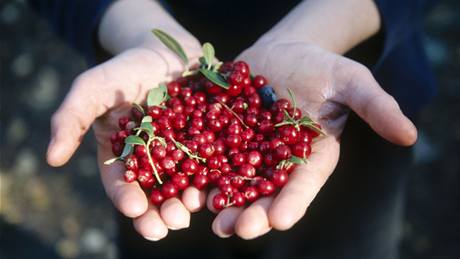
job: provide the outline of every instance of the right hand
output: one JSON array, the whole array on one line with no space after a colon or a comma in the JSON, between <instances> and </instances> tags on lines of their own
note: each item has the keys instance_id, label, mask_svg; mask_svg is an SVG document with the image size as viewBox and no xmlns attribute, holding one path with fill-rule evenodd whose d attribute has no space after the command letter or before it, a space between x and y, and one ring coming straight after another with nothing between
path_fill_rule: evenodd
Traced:
<instances>
[{"instance_id":1,"label":"right hand","mask_svg":"<svg viewBox=\"0 0 460 259\"><path fill-rule=\"evenodd\" d=\"M133 48L118 55L110 60L83 73L75 80L70 91L61 105L52 118L52 133L47 155L47 162L53 166L60 166L66 163L76 150L86 132L92 124L97 141L98 159L102 182L108 196L119 211L128 217L133 218L134 227L141 235L150 240L158 240L165 237L170 229L179 229L188 227L190 220L190 212L194 212L202 208L205 202L206 193L191 186L184 191L181 199L172 198L164 202L160 208L150 205L148 198L137 182L127 183L123 180L124 165L118 162L108 166L102 163L113 156L111 149L110 135L118 129L118 118L129 113L133 102L139 103L143 102L149 89L156 86L160 83L170 81L179 75L184 68L180 60L166 49Z\"/></svg>"}]
</instances>

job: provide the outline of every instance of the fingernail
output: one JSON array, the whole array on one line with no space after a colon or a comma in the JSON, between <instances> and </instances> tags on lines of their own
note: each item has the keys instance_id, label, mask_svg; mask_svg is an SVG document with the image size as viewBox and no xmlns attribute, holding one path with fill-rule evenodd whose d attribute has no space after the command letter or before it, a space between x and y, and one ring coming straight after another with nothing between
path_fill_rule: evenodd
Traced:
<instances>
[{"instance_id":1,"label":"fingernail","mask_svg":"<svg viewBox=\"0 0 460 259\"><path fill-rule=\"evenodd\" d=\"M150 241L156 241L160 240L160 238L152 237L150 237L144 236L144 238Z\"/></svg>"}]
</instances>

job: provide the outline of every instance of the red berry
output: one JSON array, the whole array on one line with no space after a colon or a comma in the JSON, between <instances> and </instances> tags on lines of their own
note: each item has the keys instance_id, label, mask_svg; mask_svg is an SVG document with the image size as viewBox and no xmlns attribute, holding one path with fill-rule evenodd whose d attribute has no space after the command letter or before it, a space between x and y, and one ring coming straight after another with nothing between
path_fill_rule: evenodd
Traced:
<instances>
[{"instance_id":1,"label":"red berry","mask_svg":"<svg viewBox=\"0 0 460 259\"><path fill-rule=\"evenodd\" d=\"M275 191L275 187L273 183L271 181L264 179L257 184L257 188L260 194L264 195L262 196L267 196L271 194Z\"/></svg>"},{"instance_id":2,"label":"red berry","mask_svg":"<svg viewBox=\"0 0 460 259\"><path fill-rule=\"evenodd\" d=\"M244 177L238 176L234 176L233 178L232 176L231 182L232 186L233 186L238 189L242 187L244 185L245 181L243 178Z\"/></svg>"},{"instance_id":3,"label":"red berry","mask_svg":"<svg viewBox=\"0 0 460 259\"><path fill-rule=\"evenodd\" d=\"M240 136L235 134L231 134L227 136L226 141L227 146L231 147L232 148L236 148L240 145L242 140Z\"/></svg>"},{"instance_id":4,"label":"red berry","mask_svg":"<svg viewBox=\"0 0 460 259\"><path fill-rule=\"evenodd\" d=\"M204 143L199 146L198 151L201 157L205 158L209 158L210 157L214 154L215 150L214 146L212 144L208 143Z\"/></svg>"},{"instance_id":5,"label":"red berry","mask_svg":"<svg viewBox=\"0 0 460 259\"><path fill-rule=\"evenodd\" d=\"M258 76L254 77L253 82L253 86L257 89L261 88L267 84L267 80L265 79L266 78L260 75L256 75Z\"/></svg>"},{"instance_id":6,"label":"red berry","mask_svg":"<svg viewBox=\"0 0 460 259\"><path fill-rule=\"evenodd\" d=\"M208 184L209 180L207 176L202 174L195 174L193 181L193 186L200 190L204 189Z\"/></svg>"},{"instance_id":7,"label":"red berry","mask_svg":"<svg viewBox=\"0 0 460 259\"><path fill-rule=\"evenodd\" d=\"M189 181L188 176L187 176L183 174L178 174L180 173L173 175L172 179L171 177L171 181L179 190L183 190L189 186Z\"/></svg>"},{"instance_id":8,"label":"red berry","mask_svg":"<svg viewBox=\"0 0 460 259\"><path fill-rule=\"evenodd\" d=\"M258 199L259 195L259 193L256 187L254 186L248 186L244 189L243 193L245 198L250 202L252 202Z\"/></svg>"},{"instance_id":9,"label":"red berry","mask_svg":"<svg viewBox=\"0 0 460 259\"><path fill-rule=\"evenodd\" d=\"M164 158L167 154L166 148L164 146L160 145L153 148L152 157L157 160L159 161Z\"/></svg>"},{"instance_id":10,"label":"red berry","mask_svg":"<svg viewBox=\"0 0 460 259\"><path fill-rule=\"evenodd\" d=\"M274 157L279 160L283 160L288 159L291 155L291 149L286 145L279 145L274 151Z\"/></svg>"},{"instance_id":11,"label":"red berry","mask_svg":"<svg viewBox=\"0 0 460 259\"><path fill-rule=\"evenodd\" d=\"M172 97L176 97L180 92L180 90L181 88L179 83L175 81L174 81L167 83L168 94Z\"/></svg>"},{"instance_id":12,"label":"red berry","mask_svg":"<svg viewBox=\"0 0 460 259\"><path fill-rule=\"evenodd\" d=\"M198 169L198 164L193 159L187 158L182 162L181 169L184 174L186 174L190 175L196 173Z\"/></svg>"},{"instance_id":13,"label":"red berry","mask_svg":"<svg viewBox=\"0 0 460 259\"><path fill-rule=\"evenodd\" d=\"M248 64L246 62L242 61L238 61L233 64L233 70L236 71L237 71L243 75L243 76L248 77L250 73Z\"/></svg>"},{"instance_id":14,"label":"red berry","mask_svg":"<svg viewBox=\"0 0 460 259\"><path fill-rule=\"evenodd\" d=\"M234 206L239 207L245 205L246 199L243 193L239 192L234 192L232 195L231 202Z\"/></svg>"},{"instance_id":15,"label":"red berry","mask_svg":"<svg viewBox=\"0 0 460 259\"><path fill-rule=\"evenodd\" d=\"M178 149L171 151L170 156L171 154L172 159L177 163L183 159L185 155L184 156L184 152Z\"/></svg>"},{"instance_id":16,"label":"red berry","mask_svg":"<svg viewBox=\"0 0 460 259\"><path fill-rule=\"evenodd\" d=\"M185 97L189 97L192 96L192 89L190 88L184 87L186 88L181 88L180 95L185 98Z\"/></svg>"},{"instance_id":17,"label":"red berry","mask_svg":"<svg viewBox=\"0 0 460 259\"><path fill-rule=\"evenodd\" d=\"M163 168L166 173L171 174L175 172L176 172L176 165L174 161L170 156L167 156L161 160L160 165Z\"/></svg>"},{"instance_id":18,"label":"red berry","mask_svg":"<svg viewBox=\"0 0 460 259\"><path fill-rule=\"evenodd\" d=\"M308 158L311 152L311 148L309 144L304 142L302 142L295 144L292 148L292 154L295 156L302 158Z\"/></svg>"},{"instance_id":19,"label":"red berry","mask_svg":"<svg viewBox=\"0 0 460 259\"><path fill-rule=\"evenodd\" d=\"M153 189L150 196L150 200L152 204L158 206L162 204L164 200L165 199L160 190L156 189Z\"/></svg>"},{"instance_id":20,"label":"red berry","mask_svg":"<svg viewBox=\"0 0 460 259\"><path fill-rule=\"evenodd\" d=\"M137 179L137 175L135 171L131 170L126 170L124 173L124 180L129 183L135 181Z\"/></svg>"},{"instance_id":21,"label":"red berry","mask_svg":"<svg viewBox=\"0 0 460 259\"><path fill-rule=\"evenodd\" d=\"M292 125L287 125L281 127L278 132L279 132L281 140L285 143L289 145L295 144L299 142L300 140L300 132Z\"/></svg>"},{"instance_id":22,"label":"red berry","mask_svg":"<svg viewBox=\"0 0 460 259\"><path fill-rule=\"evenodd\" d=\"M288 181L288 173L284 170L276 170L271 177L271 179L274 185L278 187L281 187L285 185Z\"/></svg>"},{"instance_id":23,"label":"red berry","mask_svg":"<svg viewBox=\"0 0 460 259\"><path fill-rule=\"evenodd\" d=\"M253 165L249 164L243 164L238 171L241 176L249 178L253 178L256 174L256 170Z\"/></svg>"},{"instance_id":24,"label":"red berry","mask_svg":"<svg viewBox=\"0 0 460 259\"><path fill-rule=\"evenodd\" d=\"M227 201L227 196L224 194L220 193L213 197L213 201L212 203L213 207L217 210L221 210L226 207Z\"/></svg>"},{"instance_id":25,"label":"red berry","mask_svg":"<svg viewBox=\"0 0 460 259\"><path fill-rule=\"evenodd\" d=\"M158 106L149 106L147 110L147 114L153 118L154 119L159 119L163 114L163 109L162 109Z\"/></svg>"},{"instance_id":26,"label":"red berry","mask_svg":"<svg viewBox=\"0 0 460 259\"><path fill-rule=\"evenodd\" d=\"M125 158L125 165L126 169L134 171L137 171L138 169L138 161L136 156L134 155L129 155L129 156Z\"/></svg>"},{"instance_id":27,"label":"red berry","mask_svg":"<svg viewBox=\"0 0 460 259\"><path fill-rule=\"evenodd\" d=\"M229 87L226 92L228 95L233 97L238 96L240 95L243 89L243 86L241 81L239 84L236 84L232 83ZM229 79L232 80L232 77Z\"/></svg>"},{"instance_id":28,"label":"red berry","mask_svg":"<svg viewBox=\"0 0 460 259\"><path fill-rule=\"evenodd\" d=\"M208 159L207 164L210 169L219 169L221 165L221 163L220 159L216 156L213 156Z\"/></svg>"},{"instance_id":29,"label":"red berry","mask_svg":"<svg viewBox=\"0 0 460 259\"><path fill-rule=\"evenodd\" d=\"M256 168L259 168L262 164L262 155L259 151L253 150L255 151L250 151L247 156L247 163L250 164Z\"/></svg>"},{"instance_id":30,"label":"red berry","mask_svg":"<svg viewBox=\"0 0 460 259\"><path fill-rule=\"evenodd\" d=\"M126 129L126 127L127 123L130 121L130 118L126 116L119 118L119 128L122 129Z\"/></svg>"},{"instance_id":31,"label":"red berry","mask_svg":"<svg viewBox=\"0 0 460 259\"><path fill-rule=\"evenodd\" d=\"M135 107L134 107L131 109L131 113L134 118L136 121L140 121L144 115L140 110Z\"/></svg>"},{"instance_id":32,"label":"red berry","mask_svg":"<svg viewBox=\"0 0 460 259\"><path fill-rule=\"evenodd\" d=\"M246 158L245 154L241 153L237 153L232 156L232 162L234 166L240 166L244 164L246 160Z\"/></svg>"},{"instance_id":33,"label":"red berry","mask_svg":"<svg viewBox=\"0 0 460 259\"><path fill-rule=\"evenodd\" d=\"M166 199L171 198L177 196L179 190L178 189L174 184L170 182L167 182L163 184L161 188L161 193L164 197Z\"/></svg>"}]
</instances>

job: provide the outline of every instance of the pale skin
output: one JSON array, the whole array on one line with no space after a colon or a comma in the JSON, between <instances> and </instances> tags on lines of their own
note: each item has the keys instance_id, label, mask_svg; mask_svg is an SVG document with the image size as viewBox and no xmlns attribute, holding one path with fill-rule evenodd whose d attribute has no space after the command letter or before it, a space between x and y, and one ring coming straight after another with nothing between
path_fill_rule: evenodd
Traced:
<instances>
[{"instance_id":1,"label":"pale skin","mask_svg":"<svg viewBox=\"0 0 460 259\"><path fill-rule=\"evenodd\" d=\"M308 0L301 3L273 28L237 58L249 63L253 73L265 75L280 96L286 96L286 88L292 89L302 110L321 123L327 135L314 143L313 151L308 164L299 166L291 175L289 182L279 194L260 199L246 208L228 208L218 212L212 226L213 231L222 238L235 234L245 239L252 239L267 233L272 229L283 230L289 229L304 216L309 205L334 170L339 157L340 144L339 139L350 109L357 113L380 136L397 145L409 146L416 142L417 130L408 118L404 116L395 100L382 89L365 67L340 55L377 32L380 28L380 19L374 3L370 0ZM170 81L184 70L182 62L164 47L149 32L151 28L158 28L167 32L180 41L191 59L195 60L200 54L200 43L184 29L155 2L146 0L121 0L112 5L103 17L99 30L99 40L104 48L116 57L81 74L74 82L71 90L52 119L52 135L47 156L48 163L53 166L60 166L66 163L77 148L83 136L92 124L98 144L98 160L103 186L116 208L126 216L132 218L134 227L145 238L152 241L164 238L169 231L188 227L191 213L200 210L206 203L206 193L189 186L180 198L169 199L159 209L149 204L148 199L137 183L125 183L122 176L123 164L104 166L102 162L112 157L109 136L117 127L117 118L129 112L129 104L133 102L142 103L148 89L162 82ZM207 204L216 192L211 189Z\"/></svg>"}]
</instances>

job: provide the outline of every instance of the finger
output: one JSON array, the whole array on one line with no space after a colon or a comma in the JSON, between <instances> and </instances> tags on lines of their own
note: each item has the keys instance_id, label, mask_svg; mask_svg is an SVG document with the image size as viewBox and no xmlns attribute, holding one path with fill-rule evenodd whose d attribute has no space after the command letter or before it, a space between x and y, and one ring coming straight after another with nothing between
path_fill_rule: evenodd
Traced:
<instances>
[{"instance_id":1,"label":"finger","mask_svg":"<svg viewBox=\"0 0 460 259\"><path fill-rule=\"evenodd\" d=\"M388 94L381 88L367 68L362 68L355 73L349 83L345 103L369 124L371 128L384 138L393 143L404 146L409 146L414 144L417 138L417 131L413 123L403 114L394 98Z\"/></svg>"},{"instance_id":2,"label":"finger","mask_svg":"<svg viewBox=\"0 0 460 259\"><path fill-rule=\"evenodd\" d=\"M265 197L256 201L243 211L238 218L235 225L235 233L242 238L247 240L256 238L270 231L271 228L268 216L268 212L269 208L273 201L273 197Z\"/></svg>"},{"instance_id":3,"label":"finger","mask_svg":"<svg viewBox=\"0 0 460 259\"><path fill-rule=\"evenodd\" d=\"M168 228L167 227L161 218L160 214L157 207L151 205L145 213L137 218L133 220L134 227L138 233L148 240L153 241L157 241L167 236L168 232Z\"/></svg>"},{"instance_id":4,"label":"finger","mask_svg":"<svg viewBox=\"0 0 460 259\"><path fill-rule=\"evenodd\" d=\"M218 210L215 209L212 204L213 204L213 200L214 196L218 194L220 192L216 187L209 192L207 199L207 205L208 209L214 213L218 213Z\"/></svg>"},{"instance_id":5,"label":"finger","mask_svg":"<svg viewBox=\"0 0 460 259\"><path fill-rule=\"evenodd\" d=\"M214 220L212 224L212 229L214 233L218 236L222 238L227 238L233 235L236 222L241 213L243 212L244 208L240 207L231 207L223 209L221 212L220 211Z\"/></svg>"},{"instance_id":6,"label":"finger","mask_svg":"<svg viewBox=\"0 0 460 259\"><path fill-rule=\"evenodd\" d=\"M137 217L145 213L148 207L148 201L145 194L137 182L127 183L123 178L122 174L125 166L121 163L115 163L110 166L104 166L101 168L101 179L105 190L108 196L112 201L115 207L123 214L128 217L133 218ZM104 159L106 159L110 156L106 154L100 156Z\"/></svg>"},{"instance_id":7,"label":"finger","mask_svg":"<svg viewBox=\"0 0 460 259\"><path fill-rule=\"evenodd\" d=\"M169 229L173 230L177 230L189 227L190 221L190 213L185 207L179 199L175 198L171 198L162 203L160 210L160 214L163 221L168 227Z\"/></svg>"},{"instance_id":8,"label":"finger","mask_svg":"<svg viewBox=\"0 0 460 259\"><path fill-rule=\"evenodd\" d=\"M145 49L134 49L125 52L110 60L87 71L75 80L70 91L59 108L53 116L51 126L51 140L48 148L47 157L48 163L53 166L61 166L68 161L79 145L83 136L93 121L108 110L122 103L127 103L144 99L143 92L162 81L171 79L171 75L168 71L172 72L177 70L181 65L160 55L153 51ZM156 67L153 73L151 67Z\"/></svg>"},{"instance_id":9,"label":"finger","mask_svg":"<svg viewBox=\"0 0 460 259\"><path fill-rule=\"evenodd\" d=\"M198 190L197 188L193 187L187 187L183 192L182 197L182 201L187 210L191 212L196 212L200 210L204 206L206 199L206 191L204 190Z\"/></svg>"},{"instance_id":10,"label":"finger","mask_svg":"<svg viewBox=\"0 0 460 259\"><path fill-rule=\"evenodd\" d=\"M313 144L312 150L318 150L311 154L307 164L299 165L294 172L290 174L288 183L283 187L275 199L268 213L270 223L272 227L278 230L286 230L292 227L296 222L302 218L311 202L315 197L325 183L327 179L333 171L338 160L339 152L339 145L336 139L332 137L326 137Z\"/></svg>"},{"instance_id":11,"label":"finger","mask_svg":"<svg viewBox=\"0 0 460 259\"><path fill-rule=\"evenodd\" d=\"M59 108L53 115L51 121L51 139L47 153L47 161L52 166L61 166L67 162L80 144L83 136L87 131L91 124L97 116L96 105L95 99L88 96L88 91L86 91L88 82L83 75L74 81L72 88Z\"/></svg>"}]
</instances>

